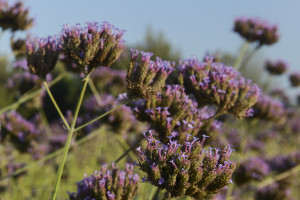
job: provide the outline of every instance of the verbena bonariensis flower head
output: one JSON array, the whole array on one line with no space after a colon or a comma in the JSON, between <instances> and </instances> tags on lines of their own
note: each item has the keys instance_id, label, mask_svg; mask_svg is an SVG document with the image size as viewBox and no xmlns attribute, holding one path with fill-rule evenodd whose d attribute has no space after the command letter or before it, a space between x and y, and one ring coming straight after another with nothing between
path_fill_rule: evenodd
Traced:
<instances>
[{"instance_id":1,"label":"verbena bonariensis flower head","mask_svg":"<svg viewBox=\"0 0 300 200\"><path fill-rule=\"evenodd\" d=\"M113 162L111 171L107 169L107 164L102 165L100 171L96 171L88 177L86 177L81 181L77 183L77 193L69 193L69 200L81 200L85 199L104 200L132 200L138 192L140 179L138 174L133 174L133 165L126 164L126 170L119 170L117 166L115 166Z\"/></svg>"},{"instance_id":2,"label":"verbena bonariensis flower head","mask_svg":"<svg viewBox=\"0 0 300 200\"><path fill-rule=\"evenodd\" d=\"M14 5L10 6L8 4L6 0L1 0L0 3L0 27L4 30L10 29L14 32L18 30L26 30L32 27L33 23L33 19L28 17L29 11L29 10L24 8L23 2L17 1Z\"/></svg>"},{"instance_id":3,"label":"verbena bonariensis flower head","mask_svg":"<svg viewBox=\"0 0 300 200\"><path fill-rule=\"evenodd\" d=\"M267 162L260 158L256 157L252 157L240 163L239 167L235 174L234 179L238 184L241 184L249 182L253 180L260 181L266 176L269 175L270 171L271 171L269 166Z\"/></svg>"},{"instance_id":4,"label":"verbena bonariensis flower head","mask_svg":"<svg viewBox=\"0 0 300 200\"><path fill-rule=\"evenodd\" d=\"M109 67L112 63L118 59L120 55L123 51L125 46L125 42L122 38L124 31L116 28L107 22L104 22L101 26L96 23L87 23L87 27L81 27L78 25L74 27L70 27L67 25L64 26L61 37L62 42L63 52L70 60L82 67L83 71L86 73L90 72L94 68L101 66L105 66Z\"/></svg>"},{"instance_id":5,"label":"verbena bonariensis flower head","mask_svg":"<svg viewBox=\"0 0 300 200\"><path fill-rule=\"evenodd\" d=\"M284 106L283 103L278 100L274 99L273 99L269 96L265 95L261 95L256 103L253 107L254 111L253 116L254 118L258 118L263 119L268 121L272 121L278 123L284 123L286 119L286 111Z\"/></svg>"},{"instance_id":6,"label":"verbena bonariensis flower head","mask_svg":"<svg viewBox=\"0 0 300 200\"><path fill-rule=\"evenodd\" d=\"M157 57L155 61L150 60L153 54L148 52L139 51L135 49L131 49L131 59L128 70L126 79L127 83L128 93L129 97L134 97L147 99L151 99L152 96L156 95L157 92L161 92L165 85L165 81L174 68L172 67L170 62L164 61Z\"/></svg>"},{"instance_id":7,"label":"verbena bonariensis flower head","mask_svg":"<svg viewBox=\"0 0 300 200\"><path fill-rule=\"evenodd\" d=\"M186 195L199 199L203 199L208 195L212 195L217 194L219 190L226 186L230 182L232 174L235 170L236 164L230 161L229 158L232 150L228 145L224 150L210 148L207 151L202 148L205 138L201 139L187 135L185 143L181 145L176 141L171 139L167 145L161 145L159 141L155 140L151 133L151 129L144 134L148 142L148 146L143 152L140 146L137 150L140 154L137 162L142 171L146 172L147 176L142 180L147 181L165 191L165 198L171 198Z\"/></svg>"},{"instance_id":8,"label":"verbena bonariensis flower head","mask_svg":"<svg viewBox=\"0 0 300 200\"><path fill-rule=\"evenodd\" d=\"M201 63L195 58L185 60L178 66L179 74L179 81L186 89L186 93L194 95L200 107L208 105L216 105L217 107L216 113L219 114L228 113L228 112L239 118L252 115L252 107L256 102L261 93L260 89L256 84L252 84L250 80L247 80L239 74L239 72L232 68L221 63L213 63L211 58L208 57L205 63Z\"/></svg>"},{"instance_id":9,"label":"verbena bonariensis flower head","mask_svg":"<svg viewBox=\"0 0 300 200\"><path fill-rule=\"evenodd\" d=\"M35 74L41 77L41 78L45 78L48 73L54 68L58 59L58 56L60 52L60 42L57 38L49 36L48 38L37 38L29 40L27 40L27 59L28 67L31 73Z\"/></svg>"},{"instance_id":10,"label":"verbena bonariensis flower head","mask_svg":"<svg viewBox=\"0 0 300 200\"><path fill-rule=\"evenodd\" d=\"M290 73L289 78L290 82L293 87L299 87L300 85L300 72L295 72L291 74Z\"/></svg>"},{"instance_id":11,"label":"verbena bonariensis flower head","mask_svg":"<svg viewBox=\"0 0 300 200\"><path fill-rule=\"evenodd\" d=\"M265 64L265 68L270 74L275 75L280 75L287 71L288 69L289 68L287 63L281 60L276 60L278 61L274 62L268 60Z\"/></svg>"},{"instance_id":12,"label":"verbena bonariensis flower head","mask_svg":"<svg viewBox=\"0 0 300 200\"><path fill-rule=\"evenodd\" d=\"M15 146L15 147L21 151L28 151L30 146L31 146L31 141L41 134L41 132L35 127L34 123L31 122L23 118L20 114L15 111L11 111L11 112L4 113L4 114L0 116L1 128L1 134L0 139L2 140L6 139L6 136Z\"/></svg>"},{"instance_id":13,"label":"verbena bonariensis flower head","mask_svg":"<svg viewBox=\"0 0 300 200\"><path fill-rule=\"evenodd\" d=\"M149 122L152 130L153 128L158 134L160 141L166 144L169 140L170 137L177 140L181 143L185 142L186 134L190 134L193 136L199 136L205 133L210 136L218 129L215 122L213 124L213 119L209 120L204 120L209 118L212 114L207 111L207 108L199 109L197 107L197 103L190 98L185 94L184 89L179 85L167 85L164 90L160 93L148 100L136 101L133 107L135 114L139 120Z\"/></svg>"},{"instance_id":14,"label":"verbena bonariensis flower head","mask_svg":"<svg viewBox=\"0 0 300 200\"><path fill-rule=\"evenodd\" d=\"M242 17L235 20L234 29L235 33L236 32L242 37L249 42L258 42L260 46L265 45L271 45L279 40L279 36L277 32L278 27L275 25L271 25L267 22L257 18L248 18Z\"/></svg>"}]
</instances>

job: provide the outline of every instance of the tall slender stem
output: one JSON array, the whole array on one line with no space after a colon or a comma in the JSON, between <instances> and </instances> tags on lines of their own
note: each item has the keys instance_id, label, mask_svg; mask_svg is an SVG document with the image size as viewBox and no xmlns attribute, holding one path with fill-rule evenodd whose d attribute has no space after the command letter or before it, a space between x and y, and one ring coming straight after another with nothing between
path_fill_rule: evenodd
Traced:
<instances>
[{"instance_id":1,"label":"tall slender stem","mask_svg":"<svg viewBox=\"0 0 300 200\"><path fill-rule=\"evenodd\" d=\"M130 100L129 100L124 103L120 104L107 112L103 114L88 122L76 128L75 129L74 131L76 132L89 125L104 117L117 109L126 104L130 102Z\"/></svg>"},{"instance_id":2,"label":"tall slender stem","mask_svg":"<svg viewBox=\"0 0 300 200\"><path fill-rule=\"evenodd\" d=\"M88 85L89 83L89 86L92 92L93 93L98 105L99 105L102 100L101 99L99 92L98 92L96 87L92 79L90 79Z\"/></svg>"},{"instance_id":3,"label":"tall slender stem","mask_svg":"<svg viewBox=\"0 0 300 200\"><path fill-rule=\"evenodd\" d=\"M116 160L115 163L117 163L121 160L130 152L139 145L142 140L144 137L141 135L133 145Z\"/></svg>"},{"instance_id":4,"label":"tall slender stem","mask_svg":"<svg viewBox=\"0 0 300 200\"><path fill-rule=\"evenodd\" d=\"M44 85L49 96L51 100L57 111L64 123L64 124L69 131L70 127L64 116L61 111L58 105L51 92L46 81L44 81L43 84Z\"/></svg>"},{"instance_id":5,"label":"tall slender stem","mask_svg":"<svg viewBox=\"0 0 300 200\"><path fill-rule=\"evenodd\" d=\"M89 83L90 76L93 71L93 69L91 72L87 74L84 80L84 85L83 85L79 99L74 113L74 117L72 121L71 127L70 127L67 139L64 150L62 159L60 163L59 168L56 179L55 183L54 192L53 190L52 200L55 200L56 198L60 182L64 167L68 153L70 146L71 141L73 134L75 131L75 126L79 112L83 99L87 87L88 81Z\"/></svg>"},{"instance_id":6,"label":"tall slender stem","mask_svg":"<svg viewBox=\"0 0 300 200\"><path fill-rule=\"evenodd\" d=\"M261 45L258 45L248 54L247 55L242 61L239 67L240 68L236 68L240 71L243 71L245 67L248 63L250 60L254 55L261 47Z\"/></svg>"},{"instance_id":7,"label":"tall slender stem","mask_svg":"<svg viewBox=\"0 0 300 200\"><path fill-rule=\"evenodd\" d=\"M237 69L239 68L242 61L244 57L246 52L249 45L250 44L246 41L245 41L242 46L240 51L239 55L236 60L233 67L236 69Z\"/></svg>"}]
</instances>

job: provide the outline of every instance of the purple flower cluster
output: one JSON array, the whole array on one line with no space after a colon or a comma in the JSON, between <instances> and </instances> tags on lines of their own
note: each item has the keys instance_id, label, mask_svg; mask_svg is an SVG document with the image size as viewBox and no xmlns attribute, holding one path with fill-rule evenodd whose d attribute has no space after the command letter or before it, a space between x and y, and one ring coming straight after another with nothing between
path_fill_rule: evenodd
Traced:
<instances>
[{"instance_id":1,"label":"purple flower cluster","mask_svg":"<svg viewBox=\"0 0 300 200\"><path fill-rule=\"evenodd\" d=\"M110 66L114 61L118 59L123 50L125 46L122 37L124 31L116 28L107 22L105 22L101 25L98 25L98 23L88 23L86 27L80 27L79 25L72 27L65 25L63 29L61 38L62 42L63 52L67 57L67 58L83 68L84 72L88 72L95 68L99 66Z\"/></svg>"},{"instance_id":2,"label":"purple flower cluster","mask_svg":"<svg viewBox=\"0 0 300 200\"><path fill-rule=\"evenodd\" d=\"M265 68L270 74L275 75L280 75L287 71L288 69L289 68L287 63L281 60L276 60L278 61L274 62L268 60L265 64Z\"/></svg>"},{"instance_id":3,"label":"purple flower cluster","mask_svg":"<svg viewBox=\"0 0 300 200\"><path fill-rule=\"evenodd\" d=\"M267 162L260 158L256 157L252 157L240 163L239 167L235 174L234 179L238 184L243 184L253 180L260 181L265 177L270 174L271 169L270 168Z\"/></svg>"},{"instance_id":4,"label":"purple flower cluster","mask_svg":"<svg viewBox=\"0 0 300 200\"><path fill-rule=\"evenodd\" d=\"M23 2L19 1L14 4L10 6L8 4L6 0L0 0L0 27L4 30L10 29L14 32L20 30L26 30L33 26L33 19L28 17L29 11L29 10L24 8L24 6Z\"/></svg>"},{"instance_id":5,"label":"purple flower cluster","mask_svg":"<svg viewBox=\"0 0 300 200\"><path fill-rule=\"evenodd\" d=\"M28 67L31 73L35 74L43 78L45 78L48 73L55 67L58 57L60 50L60 42L57 38L53 37L49 37L47 38L37 38L30 40L27 41L27 59Z\"/></svg>"},{"instance_id":6,"label":"purple flower cluster","mask_svg":"<svg viewBox=\"0 0 300 200\"><path fill-rule=\"evenodd\" d=\"M209 195L214 195L231 181L231 177L236 168L236 164L230 161L229 158L232 150L228 145L224 150L210 148L207 151L203 149L203 145L206 136L201 140L195 137L191 138L187 133L186 140L182 146L177 141L170 139L168 145L161 145L159 141L154 139L150 130L144 133L144 135L148 142L147 148L143 152L140 147L136 149L140 153L137 163L141 170L147 173L147 177L142 180L147 181L165 191L165 198L171 198L186 195L199 199L203 199Z\"/></svg>"},{"instance_id":7,"label":"purple flower cluster","mask_svg":"<svg viewBox=\"0 0 300 200\"><path fill-rule=\"evenodd\" d=\"M164 61L157 57L155 61L150 60L153 54L148 52L139 51L135 49L131 49L131 59L127 73L127 77L126 77L128 92L129 97L134 97L141 98L150 99L164 88L166 79L173 70L174 69L169 61Z\"/></svg>"},{"instance_id":8,"label":"purple flower cluster","mask_svg":"<svg viewBox=\"0 0 300 200\"><path fill-rule=\"evenodd\" d=\"M207 58L206 63L200 63L196 58L184 60L178 67L179 73L179 82L184 85L188 94L194 94L199 106L212 105L217 105L217 114L230 113L239 118L252 115L252 107L256 102L261 93L259 88L256 84L252 84L250 80L245 80L239 73L231 67L226 66L220 63L213 63L211 58Z\"/></svg>"},{"instance_id":9,"label":"purple flower cluster","mask_svg":"<svg viewBox=\"0 0 300 200\"><path fill-rule=\"evenodd\" d=\"M96 67L101 66L110 66L114 61L118 59L124 48L124 40L122 40L123 31L118 30L105 21L100 27L97 23L88 23L86 27L80 27L79 25L75 27L64 26L60 38L50 36L47 38L38 38L27 41L27 56L28 66L31 72L44 78L46 74L50 72L54 67L58 59L60 53L63 53L64 59L68 59L68 63L74 63L76 67L80 67L82 71L86 74Z\"/></svg>"},{"instance_id":10,"label":"purple flower cluster","mask_svg":"<svg viewBox=\"0 0 300 200\"><path fill-rule=\"evenodd\" d=\"M300 73L299 72L295 72L291 74L290 73L289 78L290 82L293 87L299 87L300 85Z\"/></svg>"},{"instance_id":11,"label":"purple flower cluster","mask_svg":"<svg viewBox=\"0 0 300 200\"><path fill-rule=\"evenodd\" d=\"M277 30L278 29L276 25L271 25L267 23L267 22L257 18L250 18L240 17L242 18L237 18L235 21L234 28L234 32L238 33L239 35L249 42L258 42L260 46L265 45L271 45L278 41L279 37Z\"/></svg>"},{"instance_id":12,"label":"purple flower cluster","mask_svg":"<svg viewBox=\"0 0 300 200\"><path fill-rule=\"evenodd\" d=\"M184 89L179 85L167 85L163 91L154 96L148 101L137 101L133 107L134 112L139 120L149 122L152 130L153 129L156 131L161 142L166 143L169 141L169 137L184 142L186 134L190 134L194 136L199 136L205 133L210 136L212 135L217 135L220 129L220 122L216 121L212 119L208 120L213 114L205 107L201 109L197 109L197 103L188 97L184 91Z\"/></svg>"},{"instance_id":13,"label":"purple flower cluster","mask_svg":"<svg viewBox=\"0 0 300 200\"><path fill-rule=\"evenodd\" d=\"M281 123L285 122L286 118L286 111L284 106L283 103L275 99L273 99L269 96L265 95L261 95L258 100L256 104L253 106L254 112L253 116L254 118L258 118L279 123Z\"/></svg>"},{"instance_id":14,"label":"purple flower cluster","mask_svg":"<svg viewBox=\"0 0 300 200\"><path fill-rule=\"evenodd\" d=\"M21 151L28 151L31 146L31 141L41 134L40 130L36 129L35 124L23 118L20 114L15 111L11 111L0 116L1 129L0 130L0 140L1 142L5 140L7 137L15 146L15 147Z\"/></svg>"},{"instance_id":15,"label":"purple flower cluster","mask_svg":"<svg viewBox=\"0 0 300 200\"><path fill-rule=\"evenodd\" d=\"M133 165L127 164L126 167L126 171L122 170L119 170L117 166L115 166L113 162L112 166L112 170L107 170L107 164L102 165L100 171L96 171L88 177L86 177L81 181L77 183L77 192L69 193L69 199L72 200L92 199L97 200L133 200L139 189L139 185L140 179L138 174L133 174Z\"/></svg>"}]
</instances>

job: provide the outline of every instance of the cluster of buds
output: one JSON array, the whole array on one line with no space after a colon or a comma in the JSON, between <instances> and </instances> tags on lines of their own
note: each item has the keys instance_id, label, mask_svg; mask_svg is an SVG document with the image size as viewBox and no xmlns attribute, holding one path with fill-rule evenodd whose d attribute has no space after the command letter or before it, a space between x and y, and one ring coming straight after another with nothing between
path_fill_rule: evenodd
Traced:
<instances>
[{"instance_id":1,"label":"cluster of buds","mask_svg":"<svg viewBox=\"0 0 300 200\"><path fill-rule=\"evenodd\" d=\"M272 121L277 123L281 123L285 122L286 118L286 112L283 103L266 95L261 95L258 100L256 104L253 107L254 111L253 116L254 118L258 118L263 119L268 121Z\"/></svg>"},{"instance_id":2,"label":"cluster of buds","mask_svg":"<svg viewBox=\"0 0 300 200\"><path fill-rule=\"evenodd\" d=\"M126 75L126 71L122 70L116 70L109 68L98 68L92 73L91 77L94 83L100 91L114 95L114 96L125 92L126 90L126 80L125 82Z\"/></svg>"},{"instance_id":3,"label":"cluster of buds","mask_svg":"<svg viewBox=\"0 0 300 200\"><path fill-rule=\"evenodd\" d=\"M133 165L127 164L126 167L126 171L122 170L119 170L117 166L112 163L112 170L107 170L107 164L102 165L100 171L96 171L88 177L86 177L81 181L77 183L77 193L69 193L69 199L72 200L93 199L96 200L133 200L139 189L139 185L140 179L138 174L133 174Z\"/></svg>"},{"instance_id":4,"label":"cluster of buds","mask_svg":"<svg viewBox=\"0 0 300 200\"><path fill-rule=\"evenodd\" d=\"M277 30L278 29L276 25L271 25L266 22L261 20L257 18L250 18L248 19L243 17L241 18L237 18L235 21L234 27L234 31L236 32L242 37L249 42L258 42L260 46L265 45L271 45L276 42L278 41L279 37Z\"/></svg>"},{"instance_id":5,"label":"cluster of buds","mask_svg":"<svg viewBox=\"0 0 300 200\"><path fill-rule=\"evenodd\" d=\"M67 57L70 60L81 67L84 73L88 73L93 69L99 66L105 66L109 67L112 63L118 59L123 50L125 46L124 40L122 38L124 32L123 30L119 30L114 27L107 22L104 22L101 26L96 23L88 23L86 27L80 27L79 25L74 27L70 27L67 25L64 26L61 37L62 43L63 52Z\"/></svg>"},{"instance_id":6,"label":"cluster of buds","mask_svg":"<svg viewBox=\"0 0 300 200\"><path fill-rule=\"evenodd\" d=\"M211 58L208 57L205 63L200 63L196 58L184 60L178 67L179 71L179 82L186 87L186 93L192 93L195 97L199 105L199 106L212 105L217 105L217 114L231 113L238 118L252 115L252 107L256 102L261 93L259 88L256 84L252 84L250 80L245 80L244 77L240 76L239 72L230 67L224 65L220 63L213 63Z\"/></svg>"},{"instance_id":7,"label":"cluster of buds","mask_svg":"<svg viewBox=\"0 0 300 200\"><path fill-rule=\"evenodd\" d=\"M191 99L185 94L184 89L179 85L167 85L165 89L162 93L158 93L149 100L147 101L137 101L133 110L139 120L149 122L152 130L153 128L158 134L160 141L164 143L168 142L170 137L179 141L182 143L185 142L186 134L190 134L194 136L200 136L204 133L211 136L211 132L212 133L216 134L220 128L217 126L220 125L216 122L214 123L213 119L207 120L211 115L206 107L202 109L197 109L197 103Z\"/></svg>"},{"instance_id":8,"label":"cluster of buds","mask_svg":"<svg viewBox=\"0 0 300 200\"><path fill-rule=\"evenodd\" d=\"M152 184L165 191L165 198L179 197L185 195L187 195L197 199L203 199L208 196L212 196L216 194L231 181L231 177L237 165L229 160L232 149L228 146L220 152L219 148L214 150L210 147L208 151L203 150L203 144L205 140L205 135L201 141L195 137L190 139L190 135L186 135L186 140L183 145L178 144L178 141L173 141L171 138L167 145L160 145L160 142L154 139L150 130L144 133L144 134L148 142L147 148L143 152L140 147L138 148L139 156L137 163L141 170L147 173L147 177L143 178L144 181L148 181Z\"/></svg>"},{"instance_id":9,"label":"cluster of buds","mask_svg":"<svg viewBox=\"0 0 300 200\"><path fill-rule=\"evenodd\" d=\"M161 91L165 86L165 82L167 78L174 68L172 67L170 62L164 61L157 57L155 61L150 60L153 54L148 52L144 52L133 49L131 49L131 59L127 73L127 77L126 77L128 92L129 97L134 97L138 98L151 99L156 93Z\"/></svg>"},{"instance_id":10,"label":"cluster of buds","mask_svg":"<svg viewBox=\"0 0 300 200\"><path fill-rule=\"evenodd\" d=\"M40 135L40 130L36 129L36 128L33 123L23 118L20 114L15 111L11 111L0 116L1 129L0 130L0 141L4 141L7 137L15 146L15 147L21 151L28 151L31 146L31 141Z\"/></svg>"},{"instance_id":11,"label":"cluster of buds","mask_svg":"<svg viewBox=\"0 0 300 200\"><path fill-rule=\"evenodd\" d=\"M256 157L252 157L240 163L239 167L235 174L234 179L238 184L241 184L246 183L253 180L260 181L265 177L270 174L270 168L267 162L260 158Z\"/></svg>"},{"instance_id":12,"label":"cluster of buds","mask_svg":"<svg viewBox=\"0 0 300 200\"><path fill-rule=\"evenodd\" d=\"M41 77L41 78L45 78L48 73L53 70L57 62L60 50L60 42L57 38L53 37L49 37L47 38L37 38L32 40L28 40L27 43L27 59L28 67L31 73L35 74Z\"/></svg>"},{"instance_id":13,"label":"cluster of buds","mask_svg":"<svg viewBox=\"0 0 300 200\"><path fill-rule=\"evenodd\" d=\"M290 82L293 87L299 87L300 85L300 73L298 72L296 72L291 74L290 73L289 78Z\"/></svg>"},{"instance_id":14,"label":"cluster of buds","mask_svg":"<svg viewBox=\"0 0 300 200\"><path fill-rule=\"evenodd\" d=\"M287 63L281 60L275 61L277 62L272 62L268 60L265 64L265 68L270 74L275 75L280 75L287 71L289 67L288 67Z\"/></svg>"},{"instance_id":15,"label":"cluster of buds","mask_svg":"<svg viewBox=\"0 0 300 200\"><path fill-rule=\"evenodd\" d=\"M0 0L0 27L4 30L10 29L14 32L20 30L26 30L33 26L33 19L28 17L29 11L29 10L24 8L23 2L17 1L14 5L10 6L8 4L6 0Z\"/></svg>"}]
</instances>

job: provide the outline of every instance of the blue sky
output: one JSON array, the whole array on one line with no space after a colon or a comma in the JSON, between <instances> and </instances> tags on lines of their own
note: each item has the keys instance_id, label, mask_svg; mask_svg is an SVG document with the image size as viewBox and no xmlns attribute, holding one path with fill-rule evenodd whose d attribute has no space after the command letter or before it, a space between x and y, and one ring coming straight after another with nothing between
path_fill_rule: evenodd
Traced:
<instances>
[{"instance_id":1,"label":"blue sky","mask_svg":"<svg viewBox=\"0 0 300 200\"><path fill-rule=\"evenodd\" d=\"M279 26L280 39L278 43L272 46L262 47L261 52L266 58L286 60L294 70L300 69L300 14L299 10L300 6L300 1L294 0L285 1L279 0L253 0L249 1L241 0L226 0L212 1L190 0L185 1L173 0L155 0L149 1L137 0L50 0L24 0L26 6L31 8L31 16L35 18L35 25L30 31L32 35L42 37L50 35L58 34L61 30L63 24L67 24L83 23L91 21L107 21L119 28L126 30L124 37L128 44L134 44L142 41L147 26L151 25L154 31L162 31L168 40L177 48L181 49L184 58L194 55L200 58L208 51L213 52L217 50L233 53L237 53L243 41L238 35L232 32L233 24L235 18L240 16L253 17L259 17ZM7 32L0 41L2 53L8 45L7 39L9 35ZM16 2L9 0L10 3Z\"/></svg>"}]
</instances>

